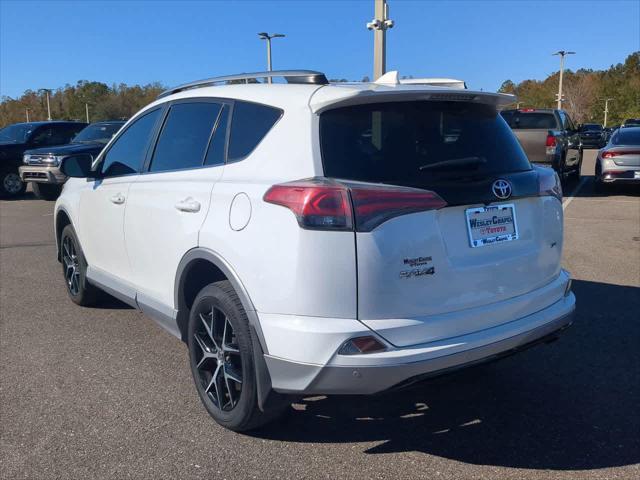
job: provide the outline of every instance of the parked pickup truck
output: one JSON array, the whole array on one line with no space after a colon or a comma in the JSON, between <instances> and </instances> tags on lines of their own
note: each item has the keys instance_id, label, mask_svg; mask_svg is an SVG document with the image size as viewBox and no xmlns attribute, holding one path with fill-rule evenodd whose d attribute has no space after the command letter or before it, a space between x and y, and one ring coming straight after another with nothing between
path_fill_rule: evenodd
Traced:
<instances>
[{"instance_id":1,"label":"parked pickup truck","mask_svg":"<svg viewBox=\"0 0 640 480\"><path fill-rule=\"evenodd\" d=\"M509 125L520 142L531 163L544 164L553 167L561 178L565 178L571 175L580 176L583 152L579 131L565 110L527 108L523 109L502 110L501 114Z\"/></svg>"},{"instance_id":2,"label":"parked pickup truck","mask_svg":"<svg viewBox=\"0 0 640 480\"><path fill-rule=\"evenodd\" d=\"M54 200L58 197L67 178L60 170L59 166L62 159L69 155L86 154L97 156L108 142L118 131L125 121L107 121L94 123L87 126L76 135L70 143L63 145L28 150L24 152L23 161L24 165L19 168L20 179L24 182L30 182L35 196L40 199L47 200Z\"/></svg>"},{"instance_id":3,"label":"parked pickup truck","mask_svg":"<svg viewBox=\"0 0 640 480\"><path fill-rule=\"evenodd\" d=\"M24 152L29 149L66 144L81 130L88 124L80 122L49 121L43 122L17 123L0 129L0 197L11 197L23 194L27 186L21 179L19 173L19 167L23 159Z\"/></svg>"}]
</instances>

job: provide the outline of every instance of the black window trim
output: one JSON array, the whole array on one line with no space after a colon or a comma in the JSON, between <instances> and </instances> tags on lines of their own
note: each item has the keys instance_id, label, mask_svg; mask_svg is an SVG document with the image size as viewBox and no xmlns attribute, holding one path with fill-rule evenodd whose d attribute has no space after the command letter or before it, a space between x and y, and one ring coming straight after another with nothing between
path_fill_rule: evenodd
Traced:
<instances>
[{"instance_id":1,"label":"black window trim","mask_svg":"<svg viewBox=\"0 0 640 480\"><path fill-rule=\"evenodd\" d=\"M115 138L113 138L109 147L101 152L96 160L92 170L97 172L103 162L105 157L119 139L125 133L141 118L158 110L166 110L166 106L164 103L153 108L148 109L141 112L129 121L126 129L120 130ZM156 139L158 131L159 120L164 118L166 112L162 112L152 128L146 149L144 160L141 167L139 167L137 172L119 175L114 175L106 176L100 175L99 179L128 177L141 174L148 161L150 146L152 144L151 139Z\"/></svg>"},{"instance_id":2,"label":"black window trim","mask_svg":"<svg viewBox=\"0 0 640 480\"><path fill-rule=\"evenodd\" d=\"M227 162L227 152L229 129L230 123L228 123L225 139L224 163L213 165L205 165L206 157L211 145L211 141L217 129L219 120L225 105L229 106L231 116L232 110L233 100L225 98L209 97L190 97L187 98L169 101L163 104L164 110L156 132L154 133L150 148L140 173L141 175L171 173L171 172L195 170L197 169L223 167ZM164 127L172 106L178 104L184 104L186 103L216 103L221 104L223 108L219 112L211 132L209 136L209 140L200 165L192 167L158 171L151 171L150 169L152 160L156 150L159 139Z\"/></svg>"}]
</instances>

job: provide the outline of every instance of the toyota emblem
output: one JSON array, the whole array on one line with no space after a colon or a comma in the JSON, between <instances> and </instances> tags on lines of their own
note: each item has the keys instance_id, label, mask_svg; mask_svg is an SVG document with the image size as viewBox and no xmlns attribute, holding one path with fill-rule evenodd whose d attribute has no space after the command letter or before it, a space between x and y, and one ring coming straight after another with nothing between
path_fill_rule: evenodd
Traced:
<instances>
[{"instance_id":1,"label":"toyota emblem","mask_svg":"<svg viewBox=\"0 0 640 480\"><path fill-rule=\"evenodd\" d=\"M493 194L498 198L504 200L509 198L512 194L512 189L511 184L507 181L503 179L498 179L493 183L492 188Z\"/></svg>"}]
</instances>

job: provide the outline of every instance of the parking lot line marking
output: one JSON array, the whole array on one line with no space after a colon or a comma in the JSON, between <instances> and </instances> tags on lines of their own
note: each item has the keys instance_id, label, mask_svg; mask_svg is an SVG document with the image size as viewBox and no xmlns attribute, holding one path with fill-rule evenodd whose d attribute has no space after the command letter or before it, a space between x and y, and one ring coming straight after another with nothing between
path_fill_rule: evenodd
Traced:
<instances>
[{"instance_id":1,"label":"parking lot line marking","mask_svg":"<svg viewBox=\"0 0 640 480\"><path fill-rule=\"evenodd\" d=\"M578 184L570 194L565 199L562 204L563 209L564 211L568 207L571 202L579 192L586 182L588 178L584 177L586 178L582 178Z\"/></svg>"}]
</instances>

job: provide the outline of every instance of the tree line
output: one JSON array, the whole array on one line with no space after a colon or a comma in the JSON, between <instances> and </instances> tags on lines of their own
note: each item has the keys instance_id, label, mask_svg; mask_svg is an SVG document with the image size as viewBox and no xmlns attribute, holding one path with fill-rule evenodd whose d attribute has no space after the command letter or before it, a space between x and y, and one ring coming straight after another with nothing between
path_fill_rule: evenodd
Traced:
<instances>
[{"instance_id":1,"label":"tree line","mask_svg":"<svg viewBox=\"0 0 640 480\"><path fill-rule=\"evenodd\" d=\"M628 56L624 62L613 66L606 70L581 69L576 71L565 70L563 84L564 107L576 122L603 122L605 98L610 98L608 120L609 125L619 124L628 118L640 118L640 52L634 52ZM86 121L86 108L88 107L90 121L126 119L151 102L166 88L159 83L130 86L123 84L109 86L105 83L82 80L75 85L68 85L50 92L49 101L52 119ZM47 120L46 91L27 90L23 95L15 99L5 96L0 101L0 127L19 122ZM517 84L510 80L504 81L499 91L518 95L519 107L555 108L559 73L555 72L544 80L525 80Z\"/></svg>"},{"instance_id":2,"label":"tree line","mask_svg":"<svg viewBox=\"0 0 640 480\"><path fill-rule=\"evenodd\" d=\"M140 109L154 100L165 89L160 83L154 83L142 86L137 85L131 86L123 84L109 86L105 83L82 80L75 85L70 85L50 91L49 98L52 120L71 120L86 121L86 110L88 106L90 122L105 120L127 119ZM28 90L20 97L15 99L4 96L0 102L0 127L19 122L25 122L27 118L31 121L48 120L46 93L43 89L39 91Z\"/></svg>"},{"instance_id":3,"label":"tree line","mask_svg":"<svg viewBox=\"0 0 640 480\"><path fill-rule=\"evenodd\" d=\"M640 52L634 52L627 57L624 62L612 66L606 70L581 69L576 71L565 70L563 78L563 107L577 123L591 122L602 124L604 119L605 100L609 97L607 126L619 125L627 118L640 118ZM525 80L517 84L510 80L505 80L499 90L500 92L517 94L519 108L555 108L557 104L556 95L558 91L559 72L555 72L544 80ZM515 107L515 104L508 107Z\"/></svg>"}]
</instances>

